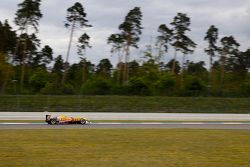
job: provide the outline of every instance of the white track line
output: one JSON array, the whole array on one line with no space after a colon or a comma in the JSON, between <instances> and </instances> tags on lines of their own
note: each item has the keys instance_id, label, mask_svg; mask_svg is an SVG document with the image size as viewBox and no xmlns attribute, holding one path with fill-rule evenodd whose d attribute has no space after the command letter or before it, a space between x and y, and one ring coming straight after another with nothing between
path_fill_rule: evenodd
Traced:
<instances>
[{"instance_id":1,"label":"white track line","mask_svg":"<svg viewBox=\"0 0 250 167\"><path fill-rule=\"evenodd\" d=\"M0 123L0 125L43 125L48 123L15 123L7 122L5 123Z\"/></svg>"},{"instance_id":2,"label":"white track line","mask_svg":"<svg viewBox=\"0 0 250 167\"><path fill-rule=\"evenodd\" d=\"M213 122L215 123L211 122L168 122L170 123L164 122L160 122L154 123L156 122L149 123L151 122L148 122L144 123L92 123L90 124L101 125L218 125L222 124L227 125L236 125L249 124L250 126L250 122Z\"/></svg>"}]
</instances>

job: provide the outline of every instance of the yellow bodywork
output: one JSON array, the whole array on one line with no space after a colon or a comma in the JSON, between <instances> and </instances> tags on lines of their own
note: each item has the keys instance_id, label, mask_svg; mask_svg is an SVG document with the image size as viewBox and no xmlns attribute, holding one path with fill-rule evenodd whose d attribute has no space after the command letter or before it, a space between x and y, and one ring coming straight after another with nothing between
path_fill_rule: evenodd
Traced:
<instances>
[{"instance_id":1,"label":"yellow bodywork","mask_svg":"<svg viewBox=\"0 0 250 167\"><path fill-rule=\"evenodd\" d=\"M63 115L61 115L57 117L58 120L62 122L70 122L68 121L76 122L81 120L82 119L84 118L77 117L73 118L74 117L70 117Z\"/></svg>"}]
</instances>

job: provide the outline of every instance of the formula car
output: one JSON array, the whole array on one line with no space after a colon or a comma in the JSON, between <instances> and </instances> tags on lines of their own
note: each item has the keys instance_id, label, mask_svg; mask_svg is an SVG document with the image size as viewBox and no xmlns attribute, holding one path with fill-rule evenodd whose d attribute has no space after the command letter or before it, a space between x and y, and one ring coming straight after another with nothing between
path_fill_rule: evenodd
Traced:
<instances>
[{"instance_id":1,"label":"formula car","mask_svg":"<svg viewBox=\"0 0 250 167\"><path fill-rule=\"evenodd\" d=\"M51 125L62 124L81 124L83 125L87 123L88 122L85 118L77 117L70 117L63 115L62 115L55 117L51 117L51 115L46 115L46 120L44 121Z\"/></svg>"}]
</instances>

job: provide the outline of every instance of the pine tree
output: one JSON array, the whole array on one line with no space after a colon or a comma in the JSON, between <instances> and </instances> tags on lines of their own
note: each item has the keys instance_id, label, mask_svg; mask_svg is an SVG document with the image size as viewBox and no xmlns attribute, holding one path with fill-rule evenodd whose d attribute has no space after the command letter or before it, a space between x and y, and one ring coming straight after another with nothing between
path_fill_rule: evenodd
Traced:
<instances>
[{"instance_id":1,"label":"pine tree","mask_svg":"<svg viewBox=\"0 0 250 167\"><path fill-rule=\"evenodd\" d=\"M218 52L218 46L216 46L216 45L218 38L218 30L213 24L208 30L204 39L204 40L208 41L208 46L209 47L205 48L205 52L209 55L209 70L208 87L208 94L210 94L211 83L212 77L212 72L213 58L216 57L216 52Z\"/></svg>"},{"instance_id":2,"label":"pine tree","mask_svg":"<svg viewBox=\"0 0 250 167\"><path fill-rule=\"evenodd\" d=\"M24 0L22 3L18 4L19 9L17 10L15 19L14 21L17 26L19 26L19 30L21 31L18 43L17 44L16 50L20 49L19 48L19 45L21 42L22 39L24 43L23 52L22 50L23 53L21 61L21 75L20 80L21 88L22 90L24 79L25 59L30 55L27 55L28 50L27 45L27 40L29 29L31 28L35 30L34 33L37 33L38 31L39 20L41 19L42 15L40 9L40 4L41 0ZM26 34L25 38L21 38L21 37L24 33Z\"/></svg>"},{"instance_id":3,"label":"pine tree","mask_svg":"<svg viewBox=\"0 0 250 167\"><path fill-rule=\"evenodd\" d=\"M140 8L138 7L133 8L135 9L130 10L126 17L125 18L124 22L119 26L119 30L121 30L121 34L124 39L125 51L125 58L124 75L123 83L126 84L128 83L129 73L128 62L129 64L130 49L131 47L138 48L138 47L137 43L139 42L141 33L143 33L140 31L144 28L142 27L141 26L142 14Z\"/></svg>"},{"instance_id":4,"label":"pine tree","mask_svg":"<svg viewBox=\"0 0 250 167\"><path fill-rule=\"evenodd\" d=\"M67 13L65 27L71 29L69 40L69 41L66 58L66 64L62 81L63 85L64 84L66 77L68 68L67 63L68 65L68 59L69 59L72 42L75 30L78 28L92 27L88 24L88 20L86 18L87 14L86 14L84 9L81 3L77 2L74 5L67 9ZM86 39L89 39L89 35L88 37L87 34L83 34L79 39L80 43L82 41L80 40L86 41ZM81 51L84 47L85 50L85 46L82 42L82 44L80 44L78 48L81 49L77 51Z\"/></svg>"}]
</instances>

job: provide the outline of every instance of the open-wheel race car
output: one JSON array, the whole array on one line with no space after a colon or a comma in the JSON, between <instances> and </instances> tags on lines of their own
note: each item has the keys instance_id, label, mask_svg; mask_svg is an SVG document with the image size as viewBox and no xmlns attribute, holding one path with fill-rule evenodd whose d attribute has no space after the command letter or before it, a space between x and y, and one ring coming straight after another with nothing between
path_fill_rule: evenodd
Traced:
<instances>
[{"instance_id":1,"label":"open-wheel race car","mask_svg":"<svg viewBox=\"0 0 250 167\"><path fill-rule=\"evenodd\" d=\"M80 124L84 125L84 124L88 123L88 120L84 119L86 118L76 117L70 117L63 115L58 116L54 117L51 117L51 115L46 115L46 121L47 123L52 125L61 124Z\"/></svg>"}]
</instances>

